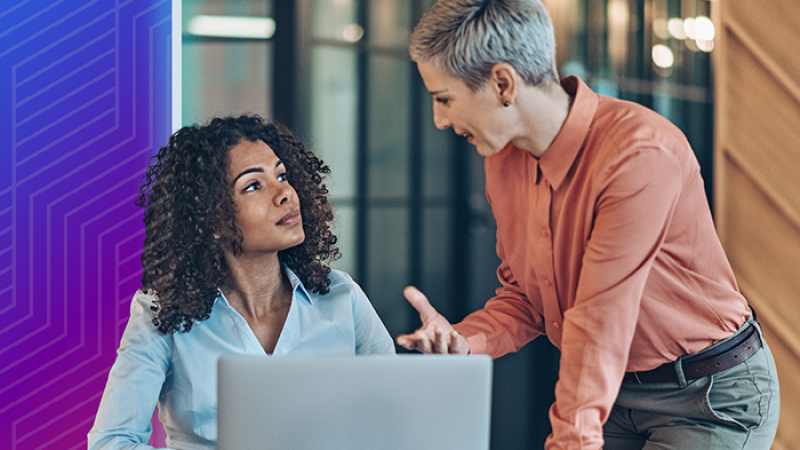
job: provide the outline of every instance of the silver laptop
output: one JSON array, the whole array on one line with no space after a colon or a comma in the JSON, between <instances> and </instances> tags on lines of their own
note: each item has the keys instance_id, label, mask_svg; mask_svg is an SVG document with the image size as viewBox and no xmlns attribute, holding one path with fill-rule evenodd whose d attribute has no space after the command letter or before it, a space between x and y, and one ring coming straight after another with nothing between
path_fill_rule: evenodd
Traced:
<instances>
[{"instance_id":1,"label":"silver laptop","mask_svg":"<svg viewBox=\"0 0 800 450\"><path fill-rule=\"evenodd\" d=\"M489 436L492 363L487 356L419 355L393 356L281 356L228 356L220 358L218 378L218 450L408 450L433 449L488 450Z\"/></svg>"}]
</instances>

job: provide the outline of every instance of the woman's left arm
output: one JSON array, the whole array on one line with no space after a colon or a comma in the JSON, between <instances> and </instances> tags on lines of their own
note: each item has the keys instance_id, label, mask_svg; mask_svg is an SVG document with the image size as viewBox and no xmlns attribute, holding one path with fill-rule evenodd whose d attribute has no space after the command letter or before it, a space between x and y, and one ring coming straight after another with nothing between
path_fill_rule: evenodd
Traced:
<instances>
[{"instance_id":1,"label":"woman's left arm","mask_svg":"<svg viewBox=\"0 0 800 450\"><path fill-rule=\"evenodd\" d=\"M150 305L152 298L138 291L132 301L130 318L121 340L117 358L111 370L94 424L88 436L90 450L137 449L150 449L148 442L152 431L151 418L159 397L169 366L171 346L168 342L169 338L159 333L150 320Z\"/></svg>"}]
</instances>

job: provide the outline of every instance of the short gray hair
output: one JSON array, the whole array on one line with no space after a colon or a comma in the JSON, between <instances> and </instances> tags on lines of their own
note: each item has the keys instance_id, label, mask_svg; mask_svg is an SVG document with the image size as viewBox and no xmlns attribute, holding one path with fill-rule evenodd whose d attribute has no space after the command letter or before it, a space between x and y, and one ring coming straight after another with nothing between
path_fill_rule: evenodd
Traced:
<instances>
[{"instance_id":1,"label":"short gray hair","mask_svg":"<svg viewBox=\"0 0 800 450\"><path fill-rule=\"evenodd\" d=\"M551 82L559 82L555 61L555 41L551 19L540 0L439 0L421 19L410 38L409 55L414 62L432 61L438 68L461 80L474 91L479 90L488 79L493 66L498 63L509 63L529 85L538 86Z\"/></svg>"}]
</instances>

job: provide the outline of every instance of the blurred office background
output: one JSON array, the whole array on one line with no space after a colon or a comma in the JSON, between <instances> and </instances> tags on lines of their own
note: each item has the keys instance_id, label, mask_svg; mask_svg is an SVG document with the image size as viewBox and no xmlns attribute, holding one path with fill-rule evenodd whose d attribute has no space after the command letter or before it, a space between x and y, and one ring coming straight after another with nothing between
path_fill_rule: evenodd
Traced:
<instances>
[{"instance_id":1,"label":"blurred office background","mask_svg":"<svg viewBox=\"0 0 800 450\"><path fill-rule=\"evenodd\" d=\"M444 315L455 322L483 304L496 288L493 217L484 196L482 160L465 141L449 131L440 132L432 125L431 100L406 52L408 38L419 17L432 5L433 0L183 0L183 124L193 123L220 114L254 112L285 122L333 168L328 183L337 214L336 228L344 257L333 266L351 273L366 291L393 336L417 328L418 317L402 298L401 289L410 283L420 287ZM714 82L712 55L719 42L710 0L546 0L556 31L560 75L578 75L599 93L641 103L667 117L685 132L700 161L710 204L714 206ZM557 374L559 352L545 339L537 339L520 352L496 360L492 432L493 449L539 448L550 430L547 415ZM214 35L197 26L203 15L259 18L261 36ZM752 19L752 13L740 2L739 16ZM766 31L756 12L757 32ZM727 67L733 75L740 69L735 65ZM772 17L788 5L784 0Z\"/></svg>"},{"instance_id":2,"label":"blurred office background","mask_svg":"<svg viewBox=\"0 0 800 450\"><path fill-rule=\"evenodd\" d=\"M337 214L336 227L344 257L334 265L351 273L364 287L393 335L416 329L419 320L400 295L405 284L419 285L443 314L455 322L484 303L496 289L493 217L484 196L482 160L464 140L432 126L431 101L405 51L410 31L432 0L184 0L182 17L172 17L170 0L15 0L0 3L0 358L0 449L83 449L139 280L142 231L141 211L132 204L145 163L169 135L170 47L174 38L183 42L182 118L173 123L199 123L214 115L254 112L283 121L328 162L334 172L328 181ZM800 80L800 3L794 0L545 0L555 25L560 73L580 75L597 92L639 102L666 116L686 133L700 161L717 227L743 292L754 306L776 359L781 383L781 423L774 449L796 449L800 432L800 310L796 306L800 283ZM539 448L549 430L547 415L557 374L558 352L542 337L519 352L496 360L491 447L497 450ZM172 19L182 21L183 36L171 36ZM234 27L219 28L219 16Z\"/></svg>"},{"instance_id":3,"label":"blurred office background","mask_svg":"<svg viewBox=\"0 0 800 450\"><path fill-rule=\"evenodd\" d=\"M333 168L328 183L337 215L335 227L344 257L333 266L349 272L364 288L393 336L416 329L419 319L400 294L404 285L418 285L444 315L455 322L482 305L497 288L494 221L484 194L482 160L463 139L433 126L431 99L407 55L408 38L420 16L435 2L431 0L183 0L183 124L191 124L216 115L254 112L285 122ZM599 93L639 102L669 118L687 134L701 162L709 194L712 199L713 127L711 56L715 42L709 0L551 0L547 2L556 28L559 69L563 75L578 75ZM539 447L550 431L547 415L558 370L558 351L544 338L496 362L492 432L493 449L524 449ZM254 34L241 36L244 22L229 33L210 25L223 18L252 18Z\"/></svg>"}]
</instances>

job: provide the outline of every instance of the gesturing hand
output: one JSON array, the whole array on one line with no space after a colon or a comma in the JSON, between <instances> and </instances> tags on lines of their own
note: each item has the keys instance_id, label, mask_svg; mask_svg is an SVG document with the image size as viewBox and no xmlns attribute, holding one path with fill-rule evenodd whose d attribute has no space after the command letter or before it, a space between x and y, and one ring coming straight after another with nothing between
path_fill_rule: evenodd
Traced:
<instances>
[{"instance_id":1,"label":"gesturing hand","mask_svg":"<svg viewBox=\"0 0 800 450\"><path fill-rule=\"evenodd\" d=\"M413 333L397 336L397 343L408 350L416 350L425 354L465 354L469 352L469 345L465 337L456 331L447 320L433 308L426 296L416 288L408 285L403 292L408 302L418 311L423 325Z\"/></svg>"}]
</instances>

